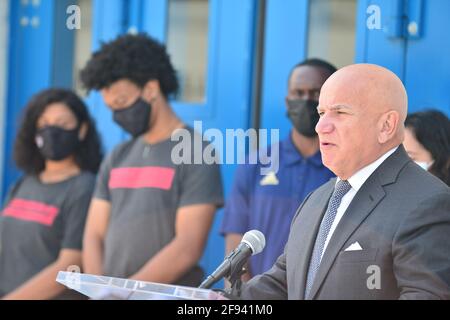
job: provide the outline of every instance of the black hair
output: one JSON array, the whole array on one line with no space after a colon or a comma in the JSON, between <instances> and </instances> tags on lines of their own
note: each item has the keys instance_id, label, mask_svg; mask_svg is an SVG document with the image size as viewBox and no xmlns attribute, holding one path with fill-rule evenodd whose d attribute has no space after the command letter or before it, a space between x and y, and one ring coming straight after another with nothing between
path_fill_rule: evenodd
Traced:
<instances>
[{"instance_id":1,"label":"black hair","mask_svg":"<svg viewBox=\"0 0 450 320\"><path fill-rule=\"evenodd\" d=\"M103 43L99 51L95 52L80 74L83 85L89 91L93 89L100 90L108 87L115 82L122 79L129 80L141 88L150 80L158 80L162 92L166 99L170 96L178 93L179 85L175 70L172 65L168 54L164 45L145 34L126 34L119 37L112 41L107 43Z\"/></svg>"},{"instance_id":2,"label":"black hair","mask_svg":"<svg viewBox=\"0 0 450 320\"><path fill-rule=\"evenodd\" d=\"M37 121L49 105L55 103L62 103L68 107L75 115L80 126L83 122L87 124L87 130L86 137L81 141L74 154L75 161L81 170L86 170L95 173L97 172L103 156L100 139L96 129L94 121L90 117L85 103L72 91L65 89L48 89L38 93L31 98L24 110L20 127L15 141L14 150L14 158L16 166L28 174L37 174L41 172L45 169L45 159L41 154L35 142L35 138L37 130Z\"/></svg>"},{"instance_id":3,"label":"black hair","mask_svg":"<svg viewBox=\"0 0 450 320\"><path fill-rule=\"evenodd\" d=\"M429 151L434 161L432 165L429 169L429 172L433 174L450 186L450 120L445 114L437 110L425 110L427 111L416 112L408 115L405 122L405 126L411 129L417 140L427 151Z\"/></svg>"},{"instance_id":4,"label":"black hair","mask_svg":"<svg viewBox=\"0 0 450 320\"><path fill-rule=\"evenodd\" d=\"M331 76L334 72L338 71L336 67L330 63L324 60L316 58L311 58L300 62L295 65L291 70L289 74L288 81L289 81L291 77L294 70L299 67L304 66L308 66L320 68L324 69L326 71L328 76Z\"/></svg>"}]
</instances>

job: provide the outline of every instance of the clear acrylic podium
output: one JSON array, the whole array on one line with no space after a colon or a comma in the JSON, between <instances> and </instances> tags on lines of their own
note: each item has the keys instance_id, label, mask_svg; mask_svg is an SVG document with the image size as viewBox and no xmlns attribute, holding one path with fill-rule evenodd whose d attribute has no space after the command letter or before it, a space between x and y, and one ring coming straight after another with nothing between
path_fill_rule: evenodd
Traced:
<instances>
[{"instance_id":1,"label":"clear acrylic podium","mask_svg":"<svg viewBox=\"0 0 450 320\"><path fill-rule=\"evenodd\" d=\"M71 289L79 292L94 300L227 300L227 298L219 293L211 290L205 289L148 282L86 274L81 273L60 271L57 276L56 281Z\"/></svg>"}]
</instances>

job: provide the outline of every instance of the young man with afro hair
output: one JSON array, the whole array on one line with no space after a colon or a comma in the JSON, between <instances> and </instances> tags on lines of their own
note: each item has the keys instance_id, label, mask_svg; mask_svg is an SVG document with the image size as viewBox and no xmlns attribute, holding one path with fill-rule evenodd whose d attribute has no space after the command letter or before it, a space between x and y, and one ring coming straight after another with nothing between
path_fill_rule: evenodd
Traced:
<instances>
[{"instance_id":1,"label":"young man with afro hair","mask_svg":"<svg viewBox=\"0 0 450 320\"><path fill-rule=\"evenodd\" d=\"M102 163L88 216L84 240L83 265L86 273L156 282L194 286L198 285L204 276L198 262L201 257L216 210L223 202L220 172L218 165L184 163L176 164L171 160L171 152L176 143L171 138L173 133L181 129L188 130L193 141L196 133L176 116L169 103L169 98L177 93L179 86L176 73L164 46L145 34L132 35L128 34L102 45L99 51L95 52L81 73L81 79L87 90L99 90L105 103L112 111L114 120L132 136L131 140L117 146Z\"/></svg>"}]
</instances>

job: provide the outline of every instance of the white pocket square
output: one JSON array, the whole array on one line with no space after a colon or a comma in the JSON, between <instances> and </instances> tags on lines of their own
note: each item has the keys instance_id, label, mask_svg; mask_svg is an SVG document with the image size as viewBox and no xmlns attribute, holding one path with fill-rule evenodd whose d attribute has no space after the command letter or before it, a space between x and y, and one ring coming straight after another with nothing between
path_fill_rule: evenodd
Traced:
<instances>
[{"instance_id":1,"label":"white pocket square","mask_svg":"<svg viewBox=\"0 0 450 320\"><path fill-rule=\"evenodd\" d=\"M358 243L360 242L355 242L352 244L343 251L358 251L363 250L360 244Z\"/></svg>"}]
</instances>

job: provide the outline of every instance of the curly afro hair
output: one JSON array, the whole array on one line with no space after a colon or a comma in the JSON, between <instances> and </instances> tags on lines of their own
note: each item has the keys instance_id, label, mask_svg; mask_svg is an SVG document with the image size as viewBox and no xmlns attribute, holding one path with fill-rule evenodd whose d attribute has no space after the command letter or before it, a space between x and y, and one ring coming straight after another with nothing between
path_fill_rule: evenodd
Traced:
<instances>
[{"instance_id":1,"label":"curly afro hair","mask_svg":"<svg viewBox=\"0 0 450 320\"><path fill-rule=\"evenodd\" d=\"M141 88L150 80L158 80L163 95L167 98L172 95L176 95L179 88L176 72L172 65L168 54L164 45L145 34L125 34L110 42L103 43L99 51L95 52L85 67L81 72L81 80L85 88L89 91L93 89L98 90L108 87L115 82L122 79L127 79L134 83Z\"/></svg>"},{"instance_id":2,"label":"curly afro hair","mask_svg":"<svg viewBox=\"0 0 450 320\"><path fill-rule=\"evenodd\" d=\"M14 159L17 166L27 174L38 174L44 170L45 166L45 160L37 148L35 141L38 120L48 106L54 103L62 103L68 107L75 115L79 124L86 123L88 128L86 136L80 143L75 152L75 160L80 169L96 173L100 165L103 156L100 139L93 121L90 117L85 104L76 94L69 90L63 89L47 89L33 96L27 105L24 111L21 125L16 138L14 148Z\"/></svg>"}]
</instances>

